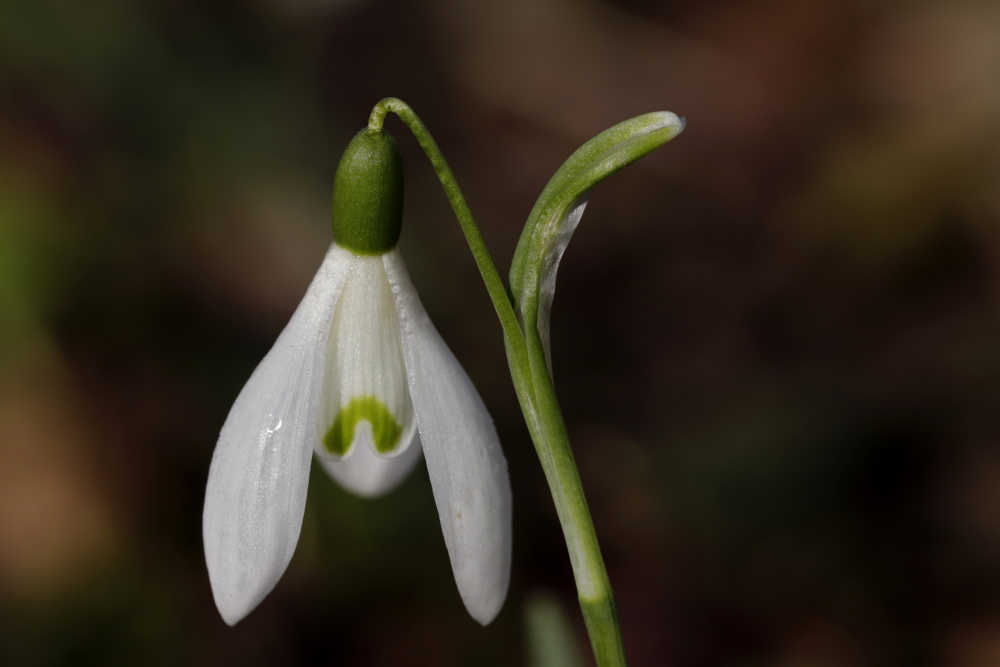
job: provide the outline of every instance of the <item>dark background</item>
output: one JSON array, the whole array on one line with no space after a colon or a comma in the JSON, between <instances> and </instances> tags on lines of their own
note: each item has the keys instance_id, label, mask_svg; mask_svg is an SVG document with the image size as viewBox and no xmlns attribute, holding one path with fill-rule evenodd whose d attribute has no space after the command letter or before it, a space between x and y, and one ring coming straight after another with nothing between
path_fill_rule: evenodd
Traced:
<instances>
[{"instance_id":1,"label":"dark background","mask_svg":"<svg viewBox=\"0 0 1000 667\"><path fill-rule=\"evenodd\" d=\"M499 328L454 218L422 154L396 118L388 119L406 158L408 187L402 247L425 305L492 409L509 460L515 497L513 578L505 609L486 630L467 617L454 587L424 468L384 500L358 501L314 473L301 541L287 574L260 607L232 630L213 606L201 549L201 508L211 451L230 404L293 310L330 242L328 200L339 154L381 97L401 96L422 116L446 154L504 274L523 221L548 178L577 145L619 120L663 108L688 118L682 136L598 187L562 266L552 322L556 379L618 602L628 654L634 667L941 665L1000 665L1000 5L986 0L873 1L425 0L5 0L0 10L0 656L4 665L523 665L525 600L538 588L555 592L585 643L558 523L509 382Z\"/></svg>"}]
</instances>

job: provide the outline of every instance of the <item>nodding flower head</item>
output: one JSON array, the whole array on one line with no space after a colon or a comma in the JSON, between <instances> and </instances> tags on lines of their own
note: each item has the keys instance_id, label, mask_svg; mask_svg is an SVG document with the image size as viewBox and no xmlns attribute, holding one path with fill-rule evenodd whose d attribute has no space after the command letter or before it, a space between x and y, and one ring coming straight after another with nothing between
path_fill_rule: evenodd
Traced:
<instances>
[{"instance_id":1,"label":"nodding flower head","mask_svg":"<svg viewBox=\"0 0 1000 667\"><path fill-rule=\"evenodd\" d=\"M473 385L428 318L397 249L402 209L403 177L401 158L391 137L383 131L366 129L354 137L339 164L334 183L333 214L334 241L292 318L237 397L222 428L210 467L203 517L204 548L215 602L224 620L232 626L253 610L278 582L294 553L302 522L312 455L339 484L360 496L373 497L389 491L410 472L423 452L458 589L468 612L484 626L496 616L507 594L511 553L511 496L505 461L492 420Z\"/></svg>"}]
</instances>

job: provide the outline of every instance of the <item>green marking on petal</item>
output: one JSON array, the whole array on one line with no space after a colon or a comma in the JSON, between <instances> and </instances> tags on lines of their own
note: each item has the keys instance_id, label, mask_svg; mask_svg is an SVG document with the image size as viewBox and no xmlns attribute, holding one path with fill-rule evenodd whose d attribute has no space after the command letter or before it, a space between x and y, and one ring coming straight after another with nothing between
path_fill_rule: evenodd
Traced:
<instances>
[{"instance_id":1,"label":"green marking on petal","mask_svg":"<svg viewBox=\"0 0 1000 667\"><path fill-rule=\"evenodd\" d=\"M404 427L397 422L390 410L377 397L368 395L354 398L339 411L332 425L323 438L323 443L327 451L336 456L345 456L354 439L355 430L359 422L366 421L370 424L376 451L381 454L388 454L397 447Z\"/></svg>"}]
</instances>

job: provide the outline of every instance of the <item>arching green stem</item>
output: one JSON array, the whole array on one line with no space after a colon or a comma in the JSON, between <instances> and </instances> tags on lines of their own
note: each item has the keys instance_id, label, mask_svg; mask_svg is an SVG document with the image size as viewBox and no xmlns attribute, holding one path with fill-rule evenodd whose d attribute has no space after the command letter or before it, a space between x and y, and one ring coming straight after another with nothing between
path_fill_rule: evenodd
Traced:
<instances>
[{"instance_id":1,"label":"arching green stem","mask_svg":"<svg viewBox=\"0 0 1000 667\"><path fill-rule=\"evenodd\" d=\"M382 100L375 106L370 116L368 127L372 130L381 130L386 114L391 112L397 115L410 130L429 159L434 170L456 215L495 308L505 334L508 338L521 340L518 348L523 352L523 340L513 307L505 287L452 171L432 136L414 111L403 101L390 97Z\"/></svg>"},{"instance_id":2,"label":"arching green stem","mask_svg":"<svg viewBox=\"0 0 1000 667\"><path fill-rule=\"evenodd\" d=\"M381 130L387 112L395 113L409 128L429 159L455 212L503 328L508 360L516 392L555 504L567 546L582 610L597 663L601 667L624 666L626 660L612 591L554 387L547 360L547 340L543 340L537 325L538 279L525 268L532 263L522 257L515 257L516 291L512 298L498 272L454 176L439 148L422 122L408 105L396 98L385 98L374 107L369 122L369 129ZM605 138L603 143L591 147L576 163L584 165L569 172L562 170L556 174L568 185L545 191L562 196L603 177L639 156L640 151ZM540 206L528 223L539 225L546 220L547 212L560 212L567 204L560 198L548 197L556 203ZM530 299L522 296L533 289Z\"/></svg>"}]
</instances>

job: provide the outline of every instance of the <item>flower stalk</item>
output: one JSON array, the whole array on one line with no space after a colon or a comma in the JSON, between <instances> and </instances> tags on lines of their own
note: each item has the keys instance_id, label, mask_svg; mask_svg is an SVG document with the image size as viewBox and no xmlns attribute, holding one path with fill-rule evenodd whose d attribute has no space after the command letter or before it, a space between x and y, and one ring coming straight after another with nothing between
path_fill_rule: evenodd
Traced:
<instances>
[{"instance_id":1,"label":"flower stalk","mask_svg":"<svg viewBox=\"0 0 1000 667\"><path fill-rule=\"evenodd\" d=\"M549 352L548 321L559 260L583 212L587 193L600 181L674 137L683 129L683 122L670 113L649 114L621 123L592 139L571 156L546 187L530 215L513 261L509 292L492 259L449 165L424 124L407 104L396 98L385 98L374 107L368 124L371 131L381 130L387 112L395 113L408 127L427 156L456 215L503 328L508 361L517 396L552 495L567 546L582 611L597 664L601 667L624 666L626 661L613 593L555 390Z\"/></svg>"},{"instance_id":2,"label":"flower stalk","mask_svg":"<svg viewBox=\"0 0 1000 667\"><path fill-rule=\"evenodd\" d=\"M403 175L401 158L389 134L366 129L355 135L345 151L334 178L332 240L324 260L295 313L236 398L219 435L209 470L202 524L206 563L216 605L224 621L233 626L253 610L282 578L298 542L306 500L311 461L315 457L324 471L345 489L362 497L375 497L391 490L406 477L423 454L458 591L470 615L484 626L494 619L507 595L511 553L511 497L506 463L493 422L476 390L424 311L397 246L402 215Z\"/></svg>"}]
</instances>

